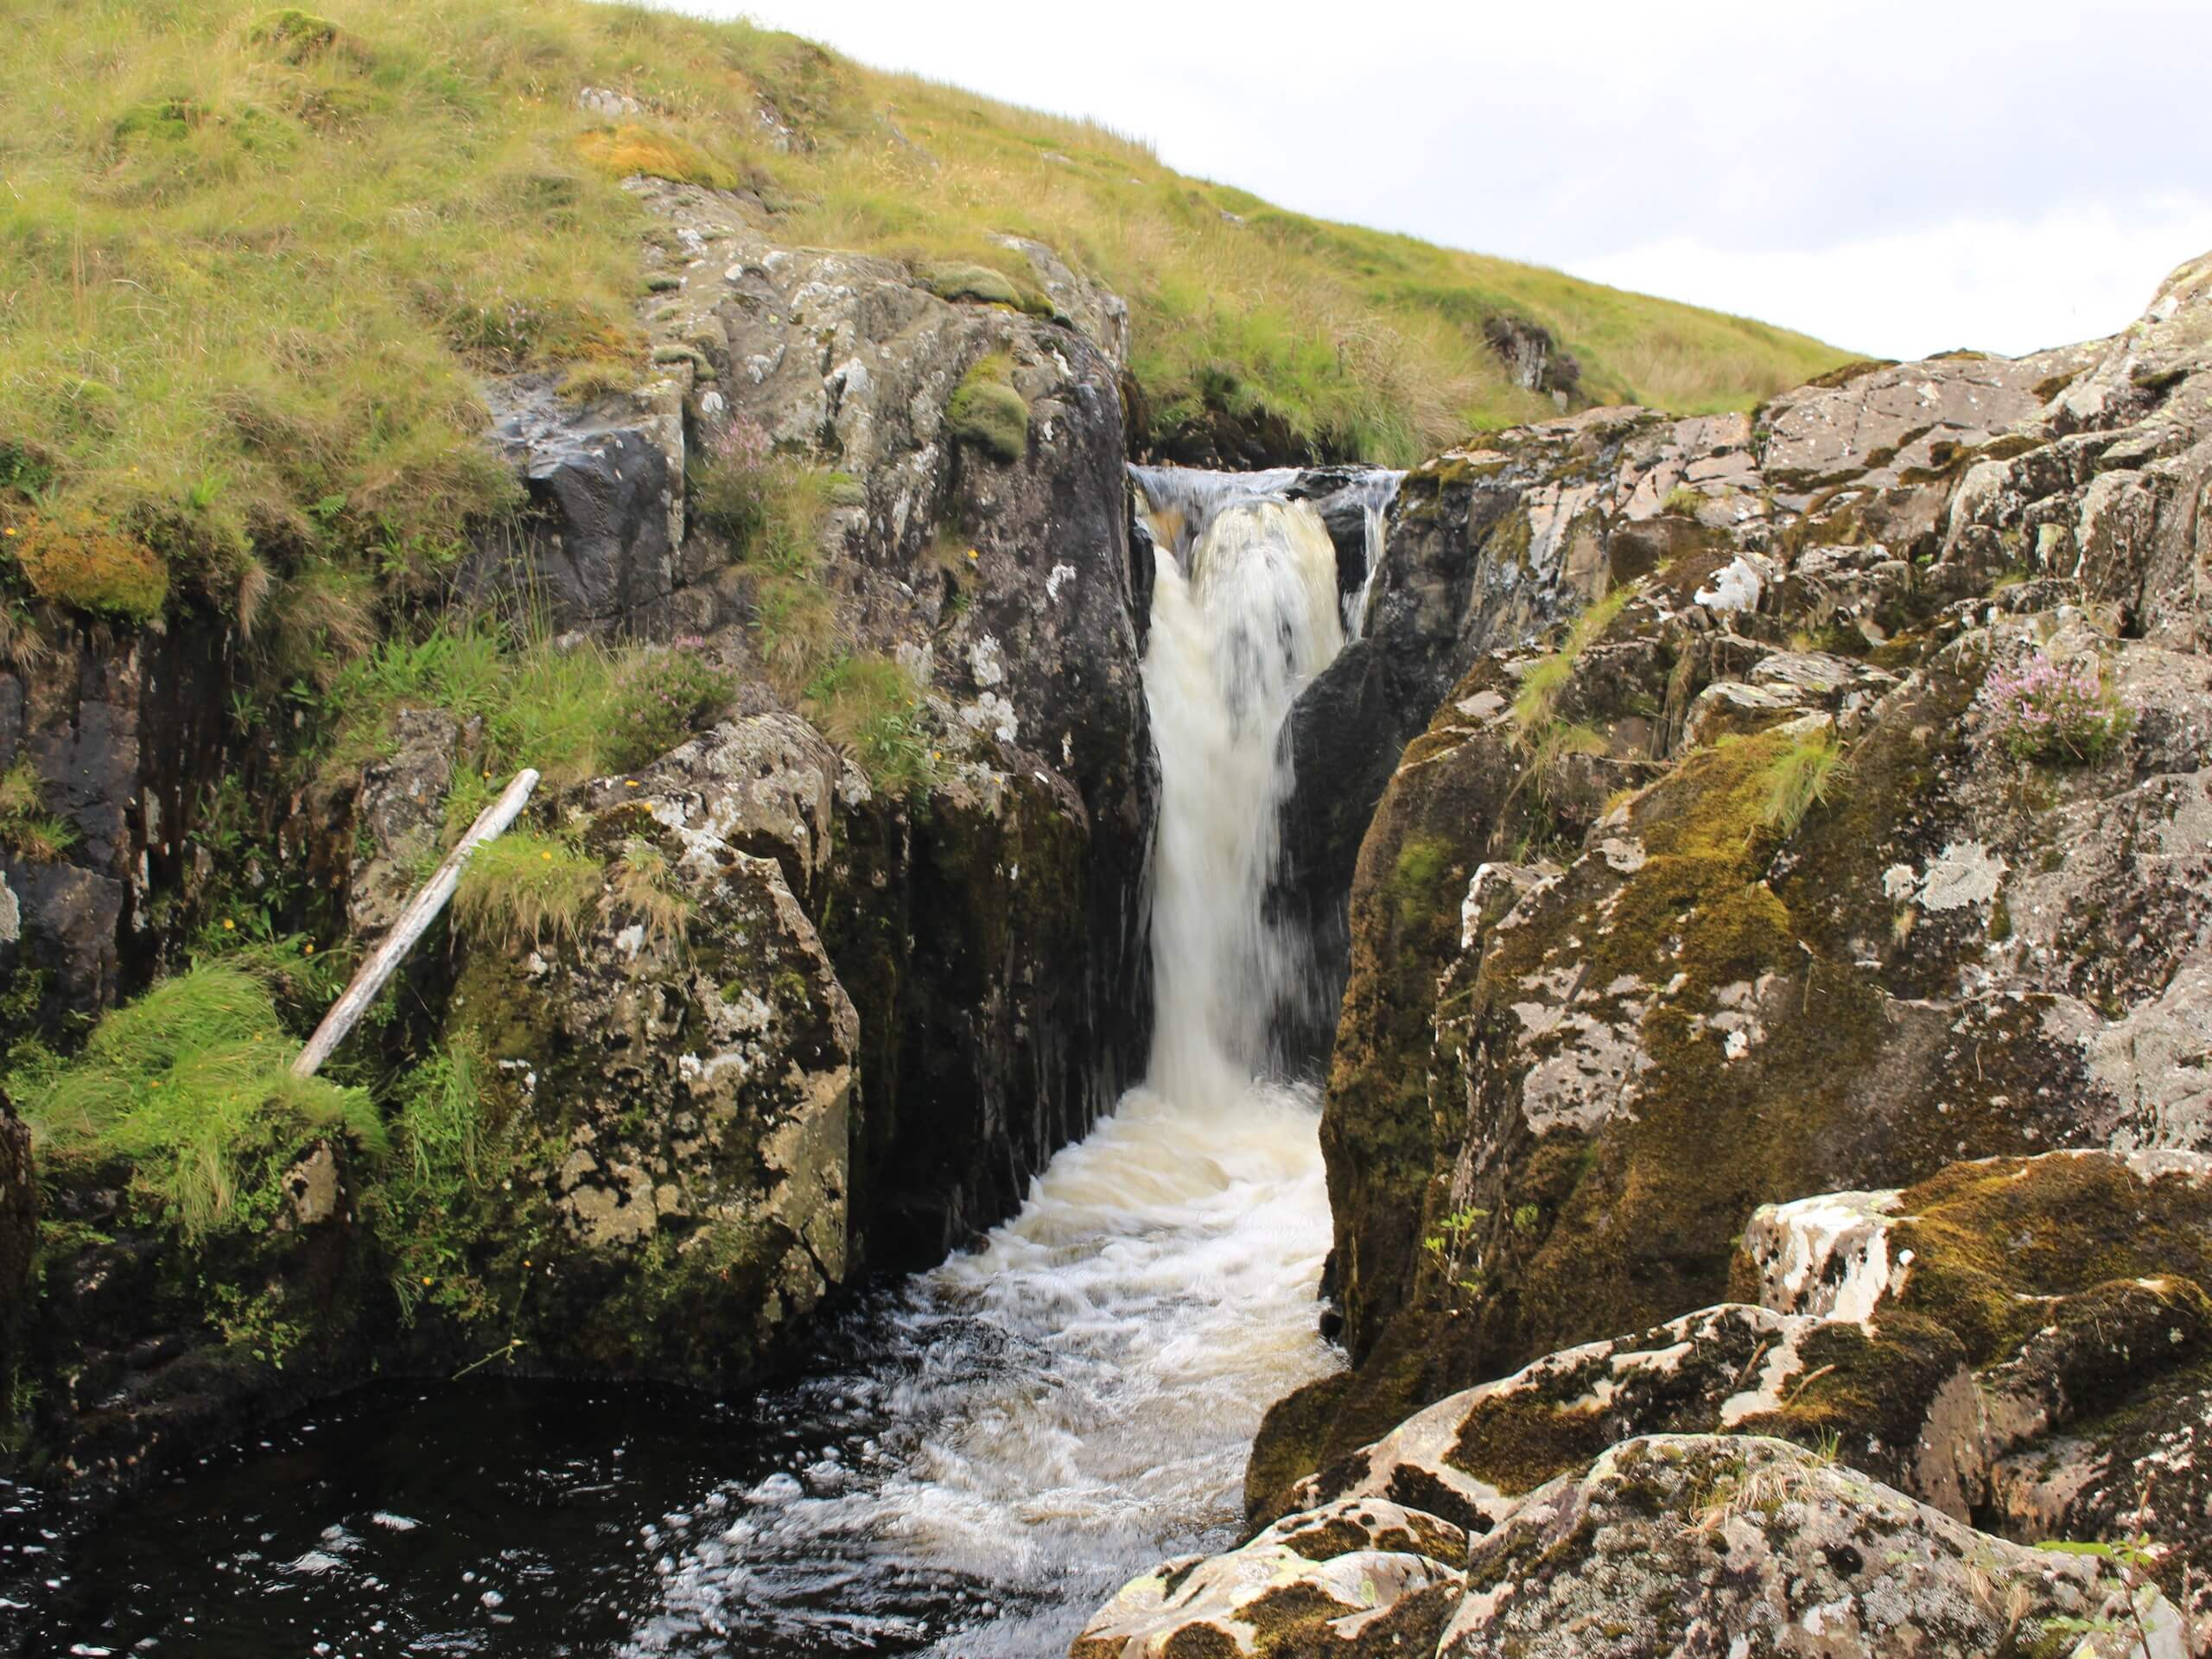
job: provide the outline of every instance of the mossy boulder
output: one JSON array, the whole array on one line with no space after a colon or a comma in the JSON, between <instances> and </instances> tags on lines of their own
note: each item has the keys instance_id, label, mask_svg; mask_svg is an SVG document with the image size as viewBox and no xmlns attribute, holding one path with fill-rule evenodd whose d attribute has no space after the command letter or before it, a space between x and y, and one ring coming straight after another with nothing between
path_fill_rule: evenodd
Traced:
<instances>
[{"instance_id":1,"label":"mossy boulder","mask_svg":"<svg viewBox=\"0 0 2212 1659\"><path fill-rule=\"evenodd\" d=\"M1427 1514L1384 1501L1366 1498L1336 1505L1268 1529L1241 1548L1217 1557L1182 1557L1134 1579L1088 1622L1070 1649L1071 1659L1175 1659L1192 1655L1293 1654L1360 1659L1393 1654L1429 1654L1459 1599L1467 1538L1459 1529Z\"/></svg>"},{"instance_id":2,"label":"mossy boulder","mask_svg":"<svg viewBox=\"0 0 2212 1659\"><path fill-rule=\"evenodd\" d=\"M1851 1462L1963 1519L1974 1494L1949 1461L1961 1407L1971 1418L1972 1389L1958 1342L1910 1331L1897 1339L1749 1305L1717 1306L1649 1330L1551 1354L1506 1378L1453 1395L1414 1414L1374 1444L1326 1466L1286 1495L1291 1512L1363 1497L1386 1499L1440 1516L1474 1532L1489 1531L1544 1482L1581 1470L1608 1446L1644 1433L1772 1433L1815 1446L1825 1436L1849 1447Z\"/></svg>"},{"instance_id":3,"label":"mossy boulder","mask_svg":"<svg viewBox=\"0 0 2212 1659\"><path fill-rule=\"evenodd\" d=\"M459 1319L519 1342L518 1362L550 1370L729 1382L757 1374L847 1271L849 1166L858 1030L852 1006L779 861L742 849L793 802L788 788L754 799L762 781L747 769L716 774L708 761L728 745L702 750L699 765L594 785L577 844L607 869L574 936L542 943L469 940L452 1000L451 1035L485 1058L495 1079L490 1116L512 1172L494 1190L486 1184L461 1247L455 1296L431 1299L430 1317Z\"/></svg>"}]
</instances>

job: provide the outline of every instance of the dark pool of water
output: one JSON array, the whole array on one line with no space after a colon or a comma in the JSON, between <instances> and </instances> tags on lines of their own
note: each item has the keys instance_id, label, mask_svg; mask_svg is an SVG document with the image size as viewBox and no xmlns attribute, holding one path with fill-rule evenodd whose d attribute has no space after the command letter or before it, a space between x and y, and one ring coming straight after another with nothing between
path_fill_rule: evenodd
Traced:
<instances>
[{"instance_id":1,"label":"dark pool of water","mask_svg":"<svg viewBox=\"0 0 2212 1659\"><path fill-rule=\"evenodd\" d=\"M859 1480L887 1459L881 1402L841 1392L834 1378L732 1405L653 1389L596 1389L497 1379L371 1389L196 1462L89 1528L75 1528L33 1492L0 1490L0 1537L36 1552L25 1575L37 1624L24 1652L190 1659L381 1659L398 1656L776 1656L920 1653L995 1605L988 1586L825 1539L815 1548L760 1552L749 1591L701 1618L669 1619L670 1586L762 1491L770 1500L822 1482L825 1459L849 1462ZM887 1308L848 1325L877 1377L905 1369L892 1349L920 1334ZM938 1329L939 1349L990 1364L974 1343Z\"/></svg>"},{"instance_id":2,"label":"dark pool of water","mask_svg":"<svg viewBox=\"0 0 2212 1659\"><path fill-rule=\"evenodd\" d=\"M640 1540L659 1516L777 1459L776 1435L731 1408L643 1391L594 1393L484 1381L425 1389L381 1388L305 1417L143 1493L71 1555L73 1612L54 1629L60 1651L190 1655L198 1659L276 1659L276 1656L540 1653L550 1656L612 1653L624 1643L637 1605L652 1596L655 1557Z\"/></svg>"}]
</instances>

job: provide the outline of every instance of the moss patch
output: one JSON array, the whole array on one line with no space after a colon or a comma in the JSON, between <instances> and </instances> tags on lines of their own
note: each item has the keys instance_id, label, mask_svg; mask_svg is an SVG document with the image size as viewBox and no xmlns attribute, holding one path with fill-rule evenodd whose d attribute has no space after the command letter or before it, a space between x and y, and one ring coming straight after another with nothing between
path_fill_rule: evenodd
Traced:
<instances>
[{"instance_id":1,"label":"moss patch","mask_svg":"<svg viewBox=\"0 0 2212 1659\"><path fill-rule=\"evenodd\" d=\"M1016 463L1027 454L1031 418L1029 407L1012 384L1012 360L1002 353L991 353L969 368L947 406L947 428L956 440L979 448L1003 463Z\"/></svg>"},{"instance_id":2,"label":"moss patch","mask_svg":"<svg viewBox=\"0 0 2212 1659\"><path fill-rule=\"evenodd\" d=\"M2082 1293L2111 1281L2168 1274L2212 1283L2212 1192L2177 1178L2142 1183L2116 1157L2090 1154L1955 1165L1904 1192L1891 1249L1915 1252L1914 1269L1901 1306L1955 1332L1977 1364L2013 1347L2050 1319L2049 1297Z\"/></svg>"},{"instance_id":3,"label":"moss patch","mask_svg":"<svg viewBox=\"0 0 2212 1659\"><path fill-rule=\"evenodd\" d=\"M930 265L922 274L923 286L943 300L1001 305L1047 319L1054 314L1051 300L1032 285L1019 283L993 266L963 263Z\"/></svg>"},{"instance_id":4,"label":"moss patch","mask_svg":"<svg viewBox=\"0 0 2212 1659\"><path fill-rule=\"evenodd\" d=\"M6 524L4 548L14 555L32 592L42 599L91 613L141 624L155 622L162 615L169 588L168 569L159 556L142 541L84 512L52 516L33 513Z\"/></svg>"}]
</instances>

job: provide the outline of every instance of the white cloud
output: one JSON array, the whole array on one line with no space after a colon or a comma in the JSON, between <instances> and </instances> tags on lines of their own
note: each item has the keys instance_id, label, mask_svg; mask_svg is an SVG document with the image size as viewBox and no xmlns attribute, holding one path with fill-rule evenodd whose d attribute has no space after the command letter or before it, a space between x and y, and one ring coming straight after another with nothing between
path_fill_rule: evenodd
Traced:
<instances>
[{"instance_id":1,"label":"white cloud","mask_svg":"<svg viewBox=\"0 0 2212 1659\"><path fill-rule=\"evenodd\" d=\"M714 16L744 12L884 67L906 69L1033 107L1090 116L1153 141L1169 166L1243 188L1290 208L1591 275L1802 328L1868 353L1897 357L1971 340L1990 349L2028 349L2120 327L2174 264L2212 246L2212 124L2175 73L2212 59L2212 7L2199 0L2018 0L2002 10L1906 0L1584 0L1550 7L1401 0L1275 0L1268 7L1125 0L1107 8L1040 7L1033 0L965 0L949 9L901 0L663 0Z\"/></svg>"},{"instance_id":2,"label":"white cloud","mask_svg":"<svg viewBox=\"0 0 2212 1659\"><path fill-rule=\"evenodd\" d=\"M1611 284L1762 318L1870 354L1910 359L1961 346L2011 355L2114 333L2139 315L2162 276L2185 260L2212 249L2212 198L2177 194L2119 210L2103 204L2058 207L2024 223L1971 217L1897 232L1859 236L1812 248L1731 249L1678 235L1566 264L1573 274Z\"/></svg>"}]
</instances>

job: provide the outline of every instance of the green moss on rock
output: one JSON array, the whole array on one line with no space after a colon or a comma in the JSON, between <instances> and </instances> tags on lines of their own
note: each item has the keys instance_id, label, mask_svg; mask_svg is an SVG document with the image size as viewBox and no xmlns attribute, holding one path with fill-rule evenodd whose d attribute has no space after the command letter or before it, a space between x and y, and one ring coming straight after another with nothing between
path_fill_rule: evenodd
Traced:
<instances>
[{"instance_id":1,"label":"green moss on rock","mask_svg":"<svg viewBox=\"0 0 2212 1659\"><path fill-rule=\"evenodd\" d=\"M983 357L968 371L946 408L947 428L955 440L978 448L1007 465L1020 461L1027 454L1031 417L1028 405L1012 385L1012 361L1001 353Z\"/></svg>"}]
</instances>

